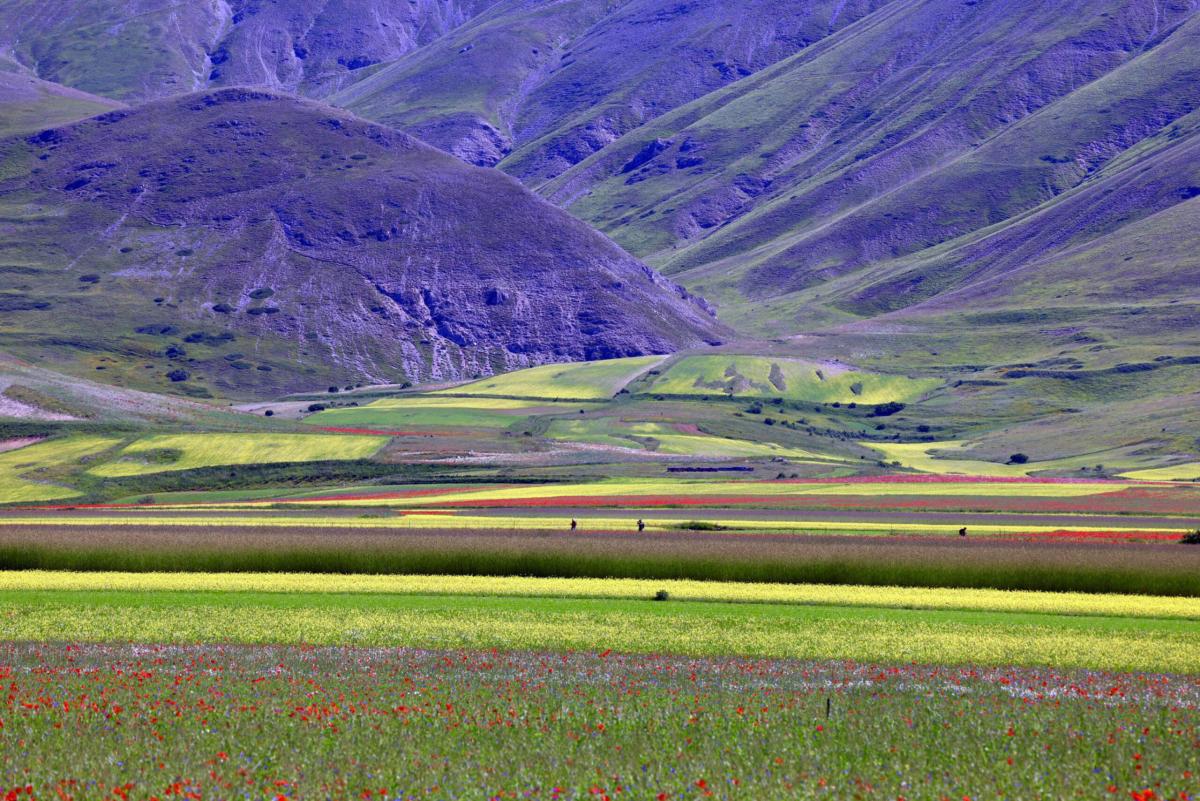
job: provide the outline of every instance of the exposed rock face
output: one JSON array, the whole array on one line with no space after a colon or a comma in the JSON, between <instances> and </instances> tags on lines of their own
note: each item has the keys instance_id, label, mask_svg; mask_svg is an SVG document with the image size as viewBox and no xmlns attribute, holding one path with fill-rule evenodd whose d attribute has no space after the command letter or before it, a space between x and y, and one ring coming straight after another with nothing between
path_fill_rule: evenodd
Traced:
<instances>
[{"instance_id":1,"label":"exposed rock face","mask_svg":"<svg viewBox=\"0 0 1200 801\"><path fill-rule=\"evenodd\" d=\"M665 352L718 339L722 331L707 307L622 251L619 247L497 171L473 168L408 136L314 104L256 90L220 90L123 110L7 145L38 171L0 182L0 199L53 213L36 221L0 223L6 254L18 253L85 291L57 292L48 285L54 315L23 310L22 329L51 334L59 318L88 320L133 339L198 332L165 354L185 363L191 351L228 337L279 357L274 370L295 370L301 386L305 368L334 365L339 375L366 380L456 378L538 363ZM189 378L204 370L203 362L188 366ZM262 378L240 374L222 380L236 382Z\"/></svg>"}]
</instances>

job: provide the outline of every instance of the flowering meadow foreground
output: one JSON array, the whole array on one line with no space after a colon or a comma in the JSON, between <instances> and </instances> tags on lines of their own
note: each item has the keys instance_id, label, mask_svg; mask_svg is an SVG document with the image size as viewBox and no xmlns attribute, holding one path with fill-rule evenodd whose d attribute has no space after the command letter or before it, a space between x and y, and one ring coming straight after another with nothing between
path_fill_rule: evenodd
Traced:
<instances>
[{"instance_id":1,"label":"flowering meadow foreground","mask_svg":"<svg viewBox=\"0 0 1200 801\"><path fill-rule=\"evenodd\" d=\"M610 652L558 654L259 646L179 646L0 644L0 678L5 689L0 767L5 798L118 799L216 798L541 799L857 798L922 799L1195 799L1200 795L1200 679L1165 675L821 662L622 656Z\"/></svg>"}]
</instances>

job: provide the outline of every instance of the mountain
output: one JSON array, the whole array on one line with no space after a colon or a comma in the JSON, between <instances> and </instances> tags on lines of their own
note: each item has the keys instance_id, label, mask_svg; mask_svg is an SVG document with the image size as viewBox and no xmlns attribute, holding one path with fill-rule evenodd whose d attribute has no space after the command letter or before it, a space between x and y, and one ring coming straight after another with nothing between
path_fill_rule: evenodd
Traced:
<instances>
[{"instance_id":1,"label":"mountain","mask_svg":"<svg viewBox=\"0 0 1200 801\"><path fill-rule=\"evenodd\" d=\"M392 60L441 36L496 0L198 0L186 3L165 3L155 0L9 0L0 6L0 52L7 51L42 79L132 103L221 86L252 85L320 96L354 80L373 65Z\"/></svg>"},{"instance_id":2,"label":"mountain","mask_svg":"<svg viewBox=\"0 0 1200 801\"><path fill-rule=\"evenodd\" d=\"M723 331L704 306L583 224L540 199L498 171L473 168L404 134L319 104L263 91L229 89L164 100L0 143L0 349L74 370L101 370L105 380L136 387L237 395L299 389L334 383L468 377L538 363L666 352L719 339Z\"/></svg>"},{"instance_id":3,"label":"mountain","mask_svg":"<svg viewBox=\"0 0 1200 801\"><path fill-rule=\"evenodd\" d=\"M768 69L695 101L627 135L539 190L671 274L735 307L813 288L852 272L870 276L881 263L924 251L1012 219L1097 176L1103 167L1189 114L1200 102L1200 51L1195 48L1195 2L1132 4L1100 0L1064 3L926 2L893 3Z\"/></svg>"},{"instance_id":4,"label":"mountain","mask_svg":"<svg viewBox=\"0 0 1200 801\"><path fill-rule=\"evenodd\" d=\"M502 168L532 185L553 177L654 118L794 54L885 4L883 0L808 0L783 3L776 0L623 0L576 0L556 3L503 0L427 47L411 52L330 99L363 116L401 127L473 163L493 165L503 161Z\"/></svg>"}]
</instances>

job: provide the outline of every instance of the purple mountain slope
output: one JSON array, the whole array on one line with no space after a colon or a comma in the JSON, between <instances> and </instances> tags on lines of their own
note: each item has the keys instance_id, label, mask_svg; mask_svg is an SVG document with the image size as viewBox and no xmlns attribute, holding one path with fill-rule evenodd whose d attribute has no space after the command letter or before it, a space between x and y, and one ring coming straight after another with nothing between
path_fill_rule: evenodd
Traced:
<instances>
[{"instance_id":1,"label":"purple mountain slope","mask_svg":"<svg viewBox=\"0 0 1200 801\"><path fill-rule=\"evenodd\" d=\"M722 330L704 306L587 227L496 171L471 167L404 134L313 103L255 90L223 90L153 103L4 144L8 161L37 169L0 181L0 203L24 210L0 225L0 257L22 269L6 279L4 348L93 362L98 354L116 357L112 370L145 353L154 380L207 381L236 390L265 383L283 389L312 384L314 372L340 381L457 378L540 363L666 352L715 340ZM238 369L253 363L269 370Z\"/></svg>"}]
</instances>

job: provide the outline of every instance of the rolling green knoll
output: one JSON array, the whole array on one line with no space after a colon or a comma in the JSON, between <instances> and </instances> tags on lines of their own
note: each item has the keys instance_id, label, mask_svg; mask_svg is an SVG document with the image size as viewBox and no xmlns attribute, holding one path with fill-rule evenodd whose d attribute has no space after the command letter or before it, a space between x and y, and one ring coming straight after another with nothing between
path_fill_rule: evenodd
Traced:
<instances>
[{"instance_id":1,"label":"rolling green knoll","mask_svg":"<svg viewBox=\"0 0 1200 801\"><path fill-rule=\"evenodd\" d=\"M818 403L859 403L871 405L911 401L941 385L939 379L918 379L862 372L837 364L823 364L790 359L737 355L715 355L711 356L689 356L674 362L646 391L670 395L702 395L725 394L736 397L755 398L777 398Z\"/></svg>"},{"instance_id":2,"label":"rolling green knoll","mask_svg":"<svg viewBox=\"0 0 1200 801\"><path fill-rule=\"evenodd\" d=\"M434 394L513 397L518 398L604 400L611 398L627 385L664 360L661 355L597 361L572 365L549 365L512 372L445 390Z\"/></svg>"},{"instance_id":3,"label":"rolling green knoll","mask_svg":"<svg viewBox=\"0 0 1200 801\"><path fill-rule=\"evenodd\" d=\"M290 643L566 651L614 649L622 652L836 659L990 665L1041 665L1121 670L1195 672L1200 670L1200 626L1191 621L1076 617L1026 614L854 608L573 599L172 592L29 592L0 592L7 613L0 625L0 638L7 640L63 640L81 642L197 642Z\"/></svg>"}]
</instances>

